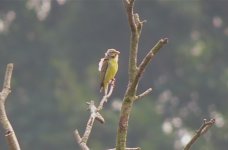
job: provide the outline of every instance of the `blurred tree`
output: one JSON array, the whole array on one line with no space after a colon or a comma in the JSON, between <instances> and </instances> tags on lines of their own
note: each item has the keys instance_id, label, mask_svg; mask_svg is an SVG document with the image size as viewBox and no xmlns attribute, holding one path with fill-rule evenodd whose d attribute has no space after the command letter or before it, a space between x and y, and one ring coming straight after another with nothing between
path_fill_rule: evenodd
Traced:
<instances>
[{"instance_id":1,"label":"blurred tree","mask_svg":"<svg viewBox=\"0 0 228 150\"><path fill-rule=\"evenodd\" d=\"M117 77L116 89L113 94L113 98L108 105L110 106L105 111L106 124L102 127L96 126L92 135L90 143L95 149L109 148L114 146L116 128L112 127L117 125L118 111L114 111L114 104L118 104L119 100L122 96L127 83L127 72L126 74L128 51L128 42L129 32L123 7L121 1L80 0L76 1L52 0L9 1L3 0L0 5L0 76L4 76L5 65L10 62L15 63L15 70L13 76L12 92L7 103L8 112L17 133L22 149L61 149L73 150L77 146L71 134L74 128L84 129L86 113L82 113L86 108L84 102L100 97L97 79L97 66L99 59L108 48L115 48L121 51L120 62L120 67ZM158 55L150 66L154 69L147 69L138 90L153 86L153 94L134 107L133 116L130 122L129 145L140 145L144 149L180 149L194 130L200 125L203 118L216 117L216 127L192 148L195 149L212 149L227 150L228 129L225 122L228 118L227 103L228 78L227 63L227 44L228 30L226 1L219 0L183 1L176 0L172 1L156 0L152 1L136 1L136 9L147 21L142 32L142 36L139 54L141 59L156 40L167 35L170 41L169 47ZM3 135L0 135L1 149L6 149Z\"/></svg>"}]
</instances>

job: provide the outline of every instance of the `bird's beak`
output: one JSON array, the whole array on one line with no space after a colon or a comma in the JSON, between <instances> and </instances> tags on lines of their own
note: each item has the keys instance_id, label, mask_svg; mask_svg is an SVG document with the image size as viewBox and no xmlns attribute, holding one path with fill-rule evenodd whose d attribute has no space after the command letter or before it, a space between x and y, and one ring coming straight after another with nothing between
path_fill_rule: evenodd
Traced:
<instances>
[{"instance_id":1,"label":"bird's beak","mask_svg":"<svg viewBox=\"0 0 228 150\"><path fill-rule=\"evenodd\" d=\"M118 51L115 52L119 55L121 53Z\"/></svg>"}]
</instances>

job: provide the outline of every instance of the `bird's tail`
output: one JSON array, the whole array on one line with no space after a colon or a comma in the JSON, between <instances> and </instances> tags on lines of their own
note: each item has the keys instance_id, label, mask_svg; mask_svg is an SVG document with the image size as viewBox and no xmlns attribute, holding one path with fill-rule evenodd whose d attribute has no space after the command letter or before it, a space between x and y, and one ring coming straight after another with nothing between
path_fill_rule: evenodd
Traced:
<instances>
[{"instance_id":1,"label":"bird's tail","mask_svg":"<svg viewBox=\"0 0 228 150\"><path fill-rule=\"evenodd\" d=\"M100 94L103 90L104 91L104 95L107 95L108 90L108 86L101 85L100 88Z\"/></svg>"},{"instance_id":2,"label":"bird's tail","mask_svg":"<svg viewBox=\"0 0 228 150\"><path fill-rule=\"evenodd\" d=\"M104 82L100 83L100 94L104 89L104 83L102 83Z\"/></svg>"},{"instance_id":3,"label":"bird's tail","mask_svg":"<svg viewBox=\"0 0 228 150\"><path fill-rule=\"evenodd\" d=\"M103 90L103 87L101 85L100 90L100 94Z\"/></svg>"}]
</instances>

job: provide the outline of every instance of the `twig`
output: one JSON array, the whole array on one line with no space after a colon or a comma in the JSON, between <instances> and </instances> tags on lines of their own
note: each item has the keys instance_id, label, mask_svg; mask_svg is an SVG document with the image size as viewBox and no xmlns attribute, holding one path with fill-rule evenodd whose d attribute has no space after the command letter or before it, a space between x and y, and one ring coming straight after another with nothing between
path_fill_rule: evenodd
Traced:
<instances>
[{"instance_id":1,"label":"twig","mask_svg":"<svg viewBox=\"0 0 228 150\"><path fill-rule=\"evenodd\" d=\"M92 129L95 119L101 123L104 123L105 121L101 114L98 112L103 109L103 107L104 103L108 101L108 99L112 94L114 87L115 80L111 80L113 81L110 84L110 88L107 95L104 95L99 104L98 108L95 106L94 101L87 102L88 106L89 104L88 110L90 110L90 116L87 122L86 128L82 137L80 135L77 129L74 132L74 137L76 141L79 145L82 150L89 150L89 146L88 148L87 143L89 137L92 130Z\"/></svg>"},{"instance_id":2,"label":"twig","mask_svg":"<svg viewBox=\"0 0 228 150\"><path fill-rule=\"evenodd\" d=\"M162 38L164 39L160 39L156 44L147 54L144 58L139 66L139 73L143 72L143 71L148 64L152 59L155 54L157 54L157 53L164 45L168 43L168 38Z\"/></svg>"},{"instance_id":3,"label":"twig","mask_svg":"<svg viewBox=\"0 0 228 150\"><path fill-rule=\"evenodd\" d=\"M3 86L2 92L1 90L0 95L0 121L5 131L5 136L8 142L9 149L12 150L20 150L20 148L16 135L10 122L8 119L6 112L5 106L5 102L7 97L11 91L10 88L12 87L10 86L12 74L13 68L13 64L11 63L7 65L4 81Z\"/></svg>"},{"instance_id":4,"label":"twig","mask_svg":"<svg viewBox=\"0 0 228 150\"><path fill-rule=\"evenodd\" d=\"M96 106L94 105L94 101L91 101L87 103L89 105L90 115L89 119L88 119L86 128L82 138L80 136L78 130L75 130L74 134L77 135L76 138L77 141L83 150L84 150L83 148L87 147L86 144L90 135L94 122L95 119L99 121L100 123L104 123L104 119L101 115L97 110Z\"/></svg>"},{"instance_id":5,"label":"twig","mask_svg":"<svg viewBox=\"0 0 228 150\"><path fill-rule=\"evenodd\" d=\"M134 100L136 100L140 99L144 97L152 92L152 88L150 88L148 89L142 93L136 96L135 96Z\"/></svg>"},{"instance_id":6,"label":"twig","mask_svg":"<svg viewBox=\"0 0 228 150\"><path fill-rule=\"evenodd\" d=\"M97 111L101 111L99 110L103 109L103 107L104 103L108 101L108 98L112 95L115 85L115 80L112 80L110 84L110 88L108 94L106 95L104 95L99 104Z\"/></svg>"},{"instance_id":7,"label":"twig","mask_svg":"<svg viewBox=\"0 0 228 150\"><path fill-rule=\"evenodd\" d=\"M135 88L136 87L138 83L140 78L144 72L146 67L147 67L149 63L155 55L164 45L168 43L168 38L163 38L165 39L160 39L154 47L149 51L140 64L138 68L138 70L136 74L134 82L132 84L132 88Z\"/></svg>"},{"instance_id":8,"label":"twig","mask_svg":"<svg viewBox=\"0 0 228 150\"><path fill-rule=\"evenodd\" d=\"M74 131L74 136L77 142L81 148L83 150L89 150L88 145L87 147L86 143L82 142L82 138L81 138L79 133L77 129Z\"/></svg>"},{"instance_id":9,"label":"twig","mask_svg":"<svg viewBox=\"0 0 228 150\"><path fill-rule=\"evenodd\" d=\"M89 101L91 102L87 104L89 104L90 116L87 122L87 125L84 133L82 138L81 138L79 133L78 130L75 130L74 132L75 138L77 142L80 146L82 150L89 150L88 146L86 144L90 135L94 122L95 118L96 120L97 114L97 109L94 104L94 101Z\"/></svg>"},{"instance_id":10,"label":"twig","mask_svg":"<svg viewBox=\"0 0 228 150\"><path fill-rule=\"evenodd\" d=\"M189 150L190 148L199 137L208 131L208 129L212 127L215 123L215 119L210 119L208 122L207 119L204 119L202 124L200 128L197 130L195 134L185 147L184 150Z\"/></svg>"}]
</instances>

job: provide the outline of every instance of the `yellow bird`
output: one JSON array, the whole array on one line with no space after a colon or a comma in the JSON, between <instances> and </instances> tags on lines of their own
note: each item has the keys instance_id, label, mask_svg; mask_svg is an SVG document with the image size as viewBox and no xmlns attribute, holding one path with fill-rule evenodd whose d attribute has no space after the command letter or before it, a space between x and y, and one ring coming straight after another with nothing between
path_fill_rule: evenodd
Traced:
<instances>
[{"instance_id":1,"label":"yellow bird","mask_svg":"<svg viewBox=\"0 0 228 150\"><path fill-rule=\"evenodd\" d=\"M105 57L101 59L99 63L99 67L98 69L100 72L101 81L100 84L100 92L104 91L104 94L107 95L109 85L112 79L113 81L118 70L118 59L120 52L114 49L108 49L106 53L105 52Z\"/></svg>"}]
</instances>

